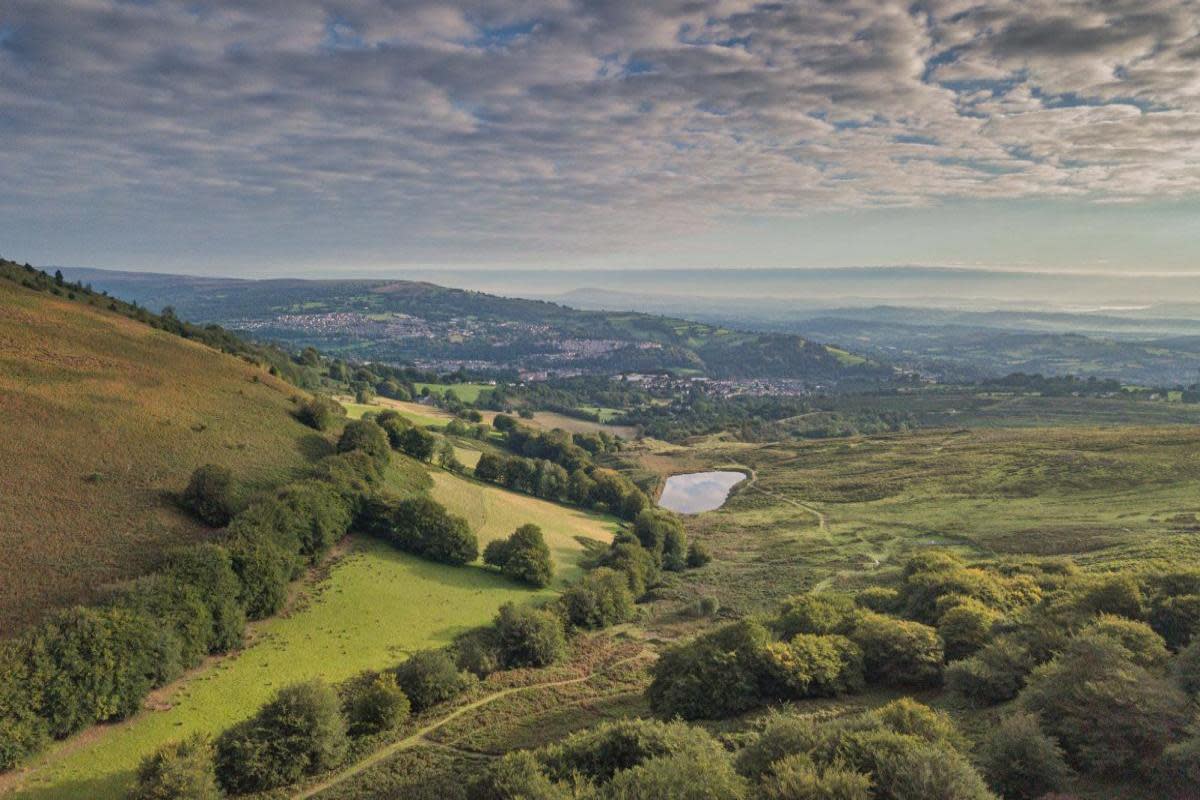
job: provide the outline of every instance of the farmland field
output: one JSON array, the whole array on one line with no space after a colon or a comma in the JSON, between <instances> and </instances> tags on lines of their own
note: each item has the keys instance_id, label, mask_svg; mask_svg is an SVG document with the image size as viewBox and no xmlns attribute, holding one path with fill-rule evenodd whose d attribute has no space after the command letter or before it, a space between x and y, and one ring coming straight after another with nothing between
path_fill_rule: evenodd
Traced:
<instances>
[{"instance_id":1,"label":"farmland field","mask_svg":"<svg viewBox=\"0 0 1200 800\"><path fill-rule=\"evenodd\" d=\"M466 403L475 403L482 391L493 388L490 384L474 383L440 384L434 383L415 383L414 386L419 393L428 387L430 393L437 395L444 395L447 390L452 390L458 399Z\"/></svg>"},{"instance_id":2,"label":"farmland field","mask_svg":"<svg viewBox=\"0 0 1200 800\"><path fill-rule=\"evenodd\" d=\"M208 462L229 466L247 490L282 483L330 447L324 439L292 418L292 399L300 391L242 361L114 313L33 292L6 282L0 283L0 521L0 548L4 553L0 579L0 635L7 635L40 617L49 608L90 598L100 584L140 573L153 566L164 546L202 539L207 531L177 509L170 496L183 489L193 469Z\"/></svg>"}]
</instances>

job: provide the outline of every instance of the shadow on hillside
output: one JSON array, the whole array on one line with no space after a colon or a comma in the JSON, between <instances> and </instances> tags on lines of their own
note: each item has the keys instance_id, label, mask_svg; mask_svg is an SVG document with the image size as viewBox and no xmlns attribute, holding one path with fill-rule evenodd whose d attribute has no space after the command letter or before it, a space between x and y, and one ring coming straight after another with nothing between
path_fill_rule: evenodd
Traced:
<instances>
[{"instance_id":1,"label":"shadow on hillside","mask_svg":"<svg viewBox=\"0 0 1200 800\"><path fill-rule=\"evenodd\" d=\"M10 797L14 800L62 800L62 798L118 798L126 796L134 780L133 772L122 772L92 779L62 781L43 786L29 786L4 797Z\"/></svg>"},{"instance_id":2,"label":"shadow on hillside","mask_svg":"<svg viewBox=\"0 0 1200 800\"><path fill-rule=\"evenodd\" d=\"M315 462L335 452L335 446L325 438L315 433L309 433L298 438L297 448L304 457L311 462Z\"/></svg>"}]
</instances>

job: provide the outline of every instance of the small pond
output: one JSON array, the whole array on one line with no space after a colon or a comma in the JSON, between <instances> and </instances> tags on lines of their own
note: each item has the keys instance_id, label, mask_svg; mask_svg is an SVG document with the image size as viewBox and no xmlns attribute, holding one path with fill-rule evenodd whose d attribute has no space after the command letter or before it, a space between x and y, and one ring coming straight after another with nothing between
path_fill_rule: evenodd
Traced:
<instances>
[{"instance_id":1,"label":"small pond","mask_svg":"<svg viewBox=\"0 0 1200 800\"><path fill-rule=\"evenodd\" d=\"M732 487L746 478L744 473L736 471L709 471L697 473L675 475L668 478L659 501L660 506L679 513L692 514L716 509L723 505Z\"/></svg>"}]
</instances>

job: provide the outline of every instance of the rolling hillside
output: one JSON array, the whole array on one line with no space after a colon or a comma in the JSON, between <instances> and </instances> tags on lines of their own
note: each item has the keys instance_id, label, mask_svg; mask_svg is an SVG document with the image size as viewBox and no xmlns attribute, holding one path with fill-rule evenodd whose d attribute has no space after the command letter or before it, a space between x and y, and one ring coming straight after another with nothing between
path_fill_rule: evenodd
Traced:
<instances>
[{"instance_id":1,"label":"rolling hillside","mask_svg":"<svg viewBox=\"0 0 1200 800\"><path fill-rule=\"evenodd\" d=\"M0 580L0 634L9 636L53 606L88 599L100 584L141 572L156 562L165 546L205 537L207 531L177 509L173 499L196 467L208 462L227 465L248 487L277 484L301 468L323 443L290 414L296 389L254 365L108 310L108 300L63 290L58 297L0 278L0 521L0 547L4 552Z\"/></svg>"},{"instance_id":2,"label":"rolling hillside","mask_svg":"<svg viewBox=\"0 0 1200 800\"><path fill-rule=\"evenodd\" d=\"M449 372L457 367L496 371L516 370L601 373L664 371L722 379L789 378L830 385L887 382L894 376L891 369L788 333L750 333L730 327L633 312L584 311L544 301L510 298L410 281L352 280L239 280L72 269L68 276L138 301L151 308L171 306L187 319L222 324L259 339L313 347L360 361L416 362Z\"/></svg>"}]
</instances>

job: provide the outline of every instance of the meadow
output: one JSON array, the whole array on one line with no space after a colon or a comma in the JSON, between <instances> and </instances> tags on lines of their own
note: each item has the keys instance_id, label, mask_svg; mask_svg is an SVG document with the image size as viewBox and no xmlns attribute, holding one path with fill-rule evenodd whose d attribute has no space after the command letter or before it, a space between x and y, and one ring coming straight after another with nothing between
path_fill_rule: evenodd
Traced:
<instances>
[{"instance_id":1,"label":"meadow","mask_svg":"<svg viewBox=\"0 0 1200 800\"><path fill-rule=\"evenodd\" d=\"M427 388L431 394L442 396L448 390L452 390L459 400L466 403L473 403L477 401L481 392L493 388L490 384L478 383L459 383L451 384L429 383L413 383L418 392L422 392Z\"/></svg>"},{"instance_id":2,"label":"meadow","mask_svg":"<svg viewBox=\"0 0 1200 800\"><path fill-rule=\"evenodd\" d=\"M178 510L173 500L195 468L210 462L230 467L248 492L285 482L330 448L326 441L291 416L297 389L240 360L108 311L35 292L0 281L0 521L0 549L4 553L0 578L0 636L7 636L40 618L47 609L90 599L99 585L147 571L156 564L164 547L205 538L208 531Z\"/></svg>"}]
</instances>

